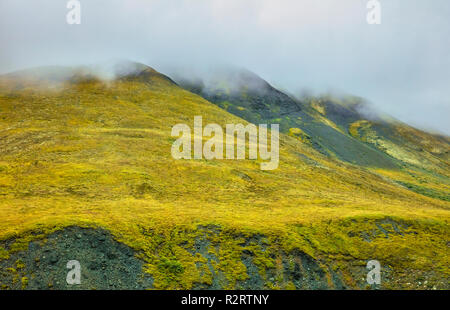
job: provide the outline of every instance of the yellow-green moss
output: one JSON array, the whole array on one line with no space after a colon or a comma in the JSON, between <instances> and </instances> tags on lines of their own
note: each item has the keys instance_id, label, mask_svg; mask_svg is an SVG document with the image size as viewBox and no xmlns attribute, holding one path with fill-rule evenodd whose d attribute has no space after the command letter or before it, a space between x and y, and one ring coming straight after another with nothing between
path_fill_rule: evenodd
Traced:
<instances>
[{"instance_id":1,"label":"yellow-green moss","mask_svg":"<svg viewBox=\"0 0 450 310\"><path fill-rule=\"evenodd\" d=\"M179 123L193 124L194 115L202 115L205 123L229 124L245 122L195 95L183 90L155 75L147 84L137 81L120 81L108 85L93 82L67 86L64 92L54 92L32 89L15 93L17 97L8 96L14 88L0 87L0 109L7 117L0 120L0 195L0 240L15 239L8 250L0 248L0 259L6 259L10 253L26 250L30 241L45 238L48 234L68 226L99 227L109 230L117 240L131 246L145 262L145 271L154 276L154 288L187 289L198 283L211 284L213 276L207 267L207 259L202 255L194 255L189 251L197 238L206 237L200 227L219 226L220 232L208 235L211 246L209 253L218 259L210 261L214 270L223 274L227 289L248 278L246 267L241 261L242 249L246 247L255 253L254 261L264 278L268 269L280 269L279 263L269 255L299 250L317 259L341 263L347 283L354 285L351 273L345 269L350 260L362 261L375 258L396 268L436 268L448 276L448 248L442 241L449 236L449 202L421 196L392 182L390 176L408 177L406 171L373 171L327 159L307 144L297 141L307 137L299 128L292 128L289 135L280 136L280 168L275 171L260 171L259 160L229 161L225 160L177 161L172 158L170 134L172 126ZM377 229L376 223L387 217L407 223L413 233L384 238L381 234L368 243L358 234ZM267 239L266 252L257 244L241 245L252 235L263 235ZM301 159L300 154L312 159L318 164L312 167Z\"/></svg>"}]
</instances>

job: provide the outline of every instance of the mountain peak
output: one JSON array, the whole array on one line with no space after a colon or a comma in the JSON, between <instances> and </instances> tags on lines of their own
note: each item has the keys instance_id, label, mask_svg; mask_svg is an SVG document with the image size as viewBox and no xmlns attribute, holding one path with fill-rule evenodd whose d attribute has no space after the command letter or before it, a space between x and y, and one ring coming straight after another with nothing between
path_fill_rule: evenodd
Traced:
<instances>
[{"instance_id":1,"label":"mountain peak","mask_svg":"<svg viewBox=\"0 0 450 310\"><path fill-rule=\"evenodd\" d=\"M121 79L130 79L137 78L142 81L147 79L149 80L153 77L157 77L162 78L172 83L175 83L170 79L149 66L141 63L125 60L118 61L110 61L98 64L79 66L43 66L14 72L0 76L0 79L4 82L11 82L15 83L19 82L23 85L37 85L71 83L77 83L89 81L99 81L108 82Z\"/></svg>"},{"instance_id":2,"label":"mountain peak","mask_svg":"<svg viewBox=\"0 0 450 310\"><path fill-rule=\"evenodd\" d=\"M178 70L170 75L173 76L175 81L184 87L196 93L215 93L219 91L231 95L241 94L242 92L257 93L261 94L275 90L268 82L253 72L245 68L232 66L217 66L201 72L194 72L197 70Z\"/></svg>"}]
</instances>

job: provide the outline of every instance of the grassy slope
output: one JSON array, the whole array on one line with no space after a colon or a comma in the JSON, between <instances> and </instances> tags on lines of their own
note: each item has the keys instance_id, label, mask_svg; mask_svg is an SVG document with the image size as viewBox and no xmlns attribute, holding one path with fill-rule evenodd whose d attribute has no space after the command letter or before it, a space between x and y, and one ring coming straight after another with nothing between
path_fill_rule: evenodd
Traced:
<instances>
[{"instance_id":1,"label":"grassy slope","mask_svg":"<svg viewBox=\"0 0 450 310\"><path fill-rule=\"evenodd\" d=\"M236 70L234 71L217 73L217 77L203 85L198 82L190 82L180 79L180 85L198 94L216 104L231 113L255 123L265 122L274 123L279 123L281 131L295 136L304 142L309 142L315 149L328 156L358 165L368 167L374 167L393 169L399 164L386 154L354 138L325 114L325 110L313 99L309 102L298 101L274 88L255 74L244 70Z\"/></svg>"},{"instance_id":2,"label":"grassy slope","mask_svg":"<svg viewBox=\"0 0 450 310\"><path fill-rule=\"evenodd\" d=\"M410 190L423 195L448 201L450 196L449 162L450 146L449 138L424 132L416 129L371 109L361 98L349 96L339 99L332 96L310 97L301 100L293 99L274 88L255 74L244 70L218 71L214 78L203 84L201 80L191 82L180 78L179 82L183 87L200 95L233 114L255 123L262 122L279 123L282 131L313 147L327 156L368 168L372 171Z\"/></svg>"},{"instance_id":3,"label":"grassy slope","mask_svg":"<svg viewBox=\"0 0 450 310\"><path fill-rule=\"evenodd\" d=\"M398 169L385 169L378 167L373 171L393 180L411 190L423 195L448 201L450 197L449 166L450 145L448 137L427 133L409 126L387 116L373 115L370 120L359 112L367 108L361 107L361 103L352 104L353 98L342 101L329 98L322 98L318 104L326 117L330 118L341 128L354 138L386 154L399 164Z\"/></svg>"},{"instance_id":4,"label":"grassy slope","mask_svg":"<svg viewBox=\"0 0 450 310\"><path fill-rule=\"evenodd\" d=\"M211 249L220 260L215 268L226 276L228 289L248 276L241 260L241 243L246 237L258 234L266 236L270 249L265 253L253 245L257 264L263 275L266 269L277 268L277 251L299 249L340 271L348 285L355 286L355 275L350 271L353 265L364 265L367 260L377 259L394 270L401 282L385 285L399 288L419 274L419 270L434 270L438 275L437 281L448 278L449 203L416 194L362 168L329 159L295 137L281 135L281 161L279 170L265 172L260 170L258 161L234 161L224 160L176 161L171 158L170 150L173 140L170 136L171 127L179 122L193 125L194 115L203 115L204 124L213 122L220 124L245 122L196 95L180 88L164 77L150 70L144 76L105 84L92 79L64 85L61 89L30 87L25 82L20 89L6 77L1 80L0 97L0 240L19 237L9 250L0 249L0 257L7 257L9 252L25 249L29 240L45 237L49 232L71 225L106 228L119 240L135 248L147 263L147 271L155 277L155 288L189 288L195 283L211 283L213 274L196 266L205 261L205 257L191 255L188 250L202 231L196 227L214 225L222 230L215 238L220 247ZM387 239L377 228L387 216L404 225L403 234L390 234ZM289 283L277 283L274 287L291 287ZM369 243L364 236L372 235Z\"/></svg>"}]
</instances>

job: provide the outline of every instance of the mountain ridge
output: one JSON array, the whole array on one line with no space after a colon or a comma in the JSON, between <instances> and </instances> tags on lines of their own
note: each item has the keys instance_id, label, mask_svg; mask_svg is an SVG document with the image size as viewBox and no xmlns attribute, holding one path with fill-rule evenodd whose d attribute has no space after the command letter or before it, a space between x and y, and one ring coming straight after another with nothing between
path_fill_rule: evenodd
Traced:
<instances>
[{"instance_id":1,"label":"mountain ridge","mask_svg":"<svg viewBox=\"0 0 450 310\"><path fill-rule=\"evenodd\" d=\"M86 271L87 281L79 288L108 287L108 282L94 281L88 277L98 274L97 267L110 262L104 257L116 257L110 261L117 265L124 261L143 269L132 271L135 278L143 277L142 287L160 289L214 288L219 289L301 289L334 288L370 289L365 280L367 260L377 259L382 264L383 280L380 288L448 288L449 271L447 262L450 207L445 189L448 179L443 174L438 185L427 171L414 177L415 170L382 169L357 165L319 152L301 131L291 130L292 119L281 122L287 131L280 133L280 166L276 171L260 171L259 160L175 160L169 155L172 143L171 128L178 123L192 124L195 116L202 115L205 122L224 126L231 123L247 124L247 120L231 113L237 109L226 109L182 88L156 71L109 81L94 79L79 79L52 90L44 80L41 85L0 79L0 215L0 287L5 288L66 288L56 269L65 267L64 259L70 254L77 260L77 252L99 258L90 263L79 258ZM277 112L255 93L246 98L236 97L256 123L276 120ZM55 242L55 258L42 257L48 241ZM120 281L122 272L105 275L106 280ZM318 121L304 109L299 112L313 124ZM111 247L90 247L105 241L99 239L106 240ZM287 99L276 92L273 101ZM82 240L70 248L71 240ZM114 242L126 245L126 250ZM45 279L36 275L46 273Z\"/></svg>"},{"instance_id":2,"label":"mountain ridge","mask_svg":"<svg viewBox=\"0 0 450 310\"><path fill-rule=\"evenodd\" d=\"M238 76L243 73L239 70L232 74L219 75L202 84L201 80L190 82L180 79L179 84L232 113L251 122L278 122L282 132L295 136L304 142L310 144L321 153L347 162L378 169L392 169L397 170L410 169L421 178L423 170L431 170L426 177L435 180L429 187L421 188L423 184L410 184L405 181L405 176L398 176L392 181L405 184L421 193L435 193L438 198L448 196L448 192L436 193L431 187L438 183L441 175L447 178L450 147L449 138L442 135L435 135L416 129L389 116L376 111L362 98L349 95L339 98L328 95L316 97L293 98L287 94L280 98L277 94L282 93L254 74L245 73L248 80L255 79L251 86L238 82L229 81L230 77ZM252 85L264 85L263 89L252 87ZM232 92L227 85L232 85Z\"/></svg>"}]
</instances>

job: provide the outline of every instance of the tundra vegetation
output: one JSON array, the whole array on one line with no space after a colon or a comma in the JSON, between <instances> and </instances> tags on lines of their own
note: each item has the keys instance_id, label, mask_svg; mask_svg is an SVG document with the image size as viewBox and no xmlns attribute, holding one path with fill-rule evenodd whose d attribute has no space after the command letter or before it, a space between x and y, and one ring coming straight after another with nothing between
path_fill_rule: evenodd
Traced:
<instances>
[{"instance_id":1,"label":"tundra vegetation","mask_svg":"<svg viewBox=\"0 0 450 310\"><path fill-rule=\"evenodd\" d=\"M101 264L134 266L128 275L106 273L106 281L116 281L111 288L136 288L125 279L140 279L139 288L167 289L222 288L314 289L319 288L370 288L365 281L367 260L378 260L382 266L382 289L449 289L449 265L450 229L448 138L425 133L400 123L365 119L356 112L354 98L344 102L330 97L293 99L267 85L255 92L247 87L237 92L197 92L145 66L137 66L137 71L105 81L87 73L56 67L0 76L0 288L68 288L49 276L41 279L39 271L51 253L56 257L49 260L50 274L78 255L89 257L92 264L82 268L94 274L98 268L96 255L103 255ZM262 159L231 160L221 159L175 160L170 153L175 138L170 135L175 124L192 124L196 115L202 115L205 124L213 123L225 128L226 124L280 123L279 168L274 170L260 170ZM104 288L103 284L82 280L81 288ZM80 234L82 242L67 242Z\"/></svg>"}]
</instances>

